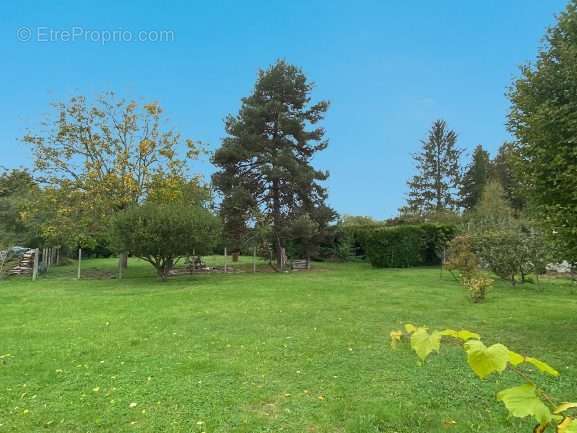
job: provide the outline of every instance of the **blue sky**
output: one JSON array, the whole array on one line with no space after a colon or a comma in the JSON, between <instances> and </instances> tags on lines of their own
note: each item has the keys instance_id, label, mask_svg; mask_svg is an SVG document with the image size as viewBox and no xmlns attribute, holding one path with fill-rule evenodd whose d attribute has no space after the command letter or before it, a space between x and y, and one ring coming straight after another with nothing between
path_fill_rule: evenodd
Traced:
<instances>
[{"instance_id":1,"label":"blue sky","mask_svg":"<svg viewBox=\"0 0 577 433\"><path fill-rule=\"evenodd\" d=\"M508 136L504 123L508 107L505 90L518 70L518 65L534 58L547 26L564 7L566 0L488 0L477 2L457 0L421 1L229 1L180 2L60 1L41 2L15 1L3 3L0 19L0 51L3 60L0 72L0 167L31 166L30 150L17 140L29 129L38 129L52 101L63 101L76 94L93 96L110 89L127 98L159 101L166 111L169 125L188 137L208 143L211 148L216 148L224 134L222 118L238 110L240 98L250 93L258 70L281 58L300 66L315 84L314 99L329 99L332 105L324 123L330 140L329 148L315 159L316 166L330 170L329 203L342 214L367 215L379 218L393 216L404 201L407 179L415 172L410 154L419 149L419 143L434 120L442 117L459 134L459 145L469 151L480 143L493 153ZM129 32L136 39L139 32L169 31L173 36L171 42L102 41L104 32ZM208 175L212 170L207 162L192 164L192 170ZM76 31L75 41L65 40L55 31Z\"/></svg>"}]
</instances>

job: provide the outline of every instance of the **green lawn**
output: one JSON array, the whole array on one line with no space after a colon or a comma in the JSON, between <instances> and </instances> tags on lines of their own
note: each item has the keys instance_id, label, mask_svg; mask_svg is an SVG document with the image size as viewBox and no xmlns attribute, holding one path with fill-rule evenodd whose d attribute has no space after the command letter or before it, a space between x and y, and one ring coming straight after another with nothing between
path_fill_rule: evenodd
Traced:
<instances>
[{"instance_id":1,"label":"green lawn","mask_svg":"<svg viewBox=\"0 0 577 433\"><path fill-rule=\"evenodd\" d=\"M496 391L518 381L508 374L480 382L467 367L461 349L446 346L423 367L409 349L389 350L388 332L404 322L479 331L487 343L502 342L517 351L543 358L562 373L559 379L539 378L540 383L561 400L577 399L577 297L568 283L546 283L542 292L531 285L515 289L499 283L484 304L471 304L460 286L437 269L375 270L364 264L317 265L313 272L288 274L258 273L218 274L176 277L164 284L155 279L150 266L132 259L124 279L73 280L74 266L51 269L51 273L34 283L28 280L0 280L0 432L359 432L423 433L438 432L530 432L533 421L507 418L506 410L493 398ZM84 269L116 271L112 259L85 262Z\"/></svg>"}]
</instances>

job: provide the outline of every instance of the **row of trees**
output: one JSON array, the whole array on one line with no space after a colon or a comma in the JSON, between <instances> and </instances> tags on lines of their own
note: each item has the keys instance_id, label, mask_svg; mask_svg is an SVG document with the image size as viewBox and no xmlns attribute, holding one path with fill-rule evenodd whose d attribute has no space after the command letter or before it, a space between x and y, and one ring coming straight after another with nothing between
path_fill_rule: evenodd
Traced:
<instances>
[{"instance_id":1,"label":"row of trees","mask_svg":"<svg viewBox=\"0 0 577 433\"><path fill-rule=\"evenodd\" d=\"M43 126L42 131L26 134L22 140L33 148L35 159L33 175L23 169L4 172L0 178L0 238L4 244L43 245L64 245L73 248L106 248L118 251L126 267L126 253L136 254L150 261L163 277L179 256L208 250L219 237L236 254L250 240L272 245L279 269L288 247L298 254L310 255L318 247L330 222L335 219L336 213L325 204L327 193L321 183L328 178L328 173L315 169L310 162L313 156L327 147L324 129L318 126L329 106L328 102L311 103L312 85L300 69L281 60L259 74L252 94L243 99L238 114L227 116L225 123L226 137L211 159L217 168L210 185L190 172L191 163L204 151L200 143L182 137L174 130L165 126L161 107L156 103L139 104L118 98L112 93L104 94L91 104L82 96L54 106L55 113ZM217 205L214 199L216 193L222 198ZM221 224L213 223L218 213ZM160 247L160 239L164 239L165 248Z\"/></svg>"},{"instance_id":2,"label":"row of trees","mask_svg":"<svg viewBox=\"0 0 577 433\"><path fill-rule=\"evenodd\" d=\"M114 246L117 251L127 254L137 248L126 239L122 245L112 240L117 221L130 210L134 224L124 224L124 232L136 227L151 227L164 219L155 214L154 224L144 224L141 209L166 206L181 206L186 212L174 211L174 215L191 215L190 220L205 219L197 226L220 232L229 249L236 254L250 242L272 247L278 269L282 268L285 251L307 256L316 253L323 244L332 243L336 255L346 255L347 243L335 228L336 212L326 205L327 192L323 185L329 173L316 169L310 161L327 146L324 129L319 126L329 106L327 101L311 102L312 85L300 69L281 60L259 73L252 93L241 101L240 111L225 118L226 137L211 158L217 169L209 185L190 172L191 163L204 150L200 143L184 138L165 124L158 103L139 104L106 94L91 104L83 97L74 97L66 104L56 104L54 114L41 131L28 134L22 139L34 149L35 167L33 174L15 169L0 176L0 239L6 243L65 245L79 247ZM457 145L457 134L441 120L435 122L422 144L422 151L415 156L418 172L409 182L409 198L399 217L389 222L394 224L443 218L460 221L463 213L469 230L477 230L479 209L503 199L511 214L506 225L520 232L540 233L560 258L577 263L577 82L577 0L572 0L555 27L551 28L535 64L524 66L509 92L512 106L507 125L516 139L503 145L493 160L480 145L474 151L470 163L463 169L460 164L464 152ZM337 227L351 223L372 224L371 220L352 218ZM208 220L218 213L222 224L217 227ZM196 229L183 223L188 236ZM166 224L180 225L167 217ZM164 257L171 264L175 257Z\"/></svg>"},{"instance_id":3,"label":"row of trees","mask_svg":"<svg viewBox=\"0 0 577 433\"><path fill-rule=\"evenodd\" d=\"M498 181L502 186L510 205L517 211L522 211L526 206L526 200L521 189L521 183L515 169L519 156L513 143L504 143L493 160L482 145L475 146L470 161L464 168L461 163L463 150L457 146L457 132L448 128L445 121L437 120L433 124L425 140L421 141L422 147L421 151L413 156L419 173L408 180L409 192L406 206L400 210L402 215L422 217L432 217L448 213L468 212L474 209L480 201L484 189L490 181Z\"/></svg>"},{"instance_id":4,"label":"row of trees","mask_svg":"<svg viewBox=\"0 0 577 433\"><path fill-rule=\"evenodd\" d=\"M464 285L470 289L473 300L482 300L491 279L482 272L482 267L490 269L492 273L515 284L526 281L528 274L538 275L545 272L547 264L558 260L575 259L567 248L560 248L559 234L555 228L542 219L526 183L528 166L522 163L523 159L521 146L513 143L506 143L500 147L496 156L492 159L487 151L480 145L474 149L470 163L463 170L460 165L462 150L456 147L457 134L447 128L445 121L436 121L431 129L420 153L415 156L419 173L409 181L410 191L406 207L402 209L401 222L435 221L452 223L460 228L460 234L450 243L447 266L459 272Z\"/></svg>"},{"instance_id":5,"label":"row of trees","mask_svg":"<svg viewBox=\"0 0 577 433\"><path fill-rule=\"evenodd\" d=\"M460 167L462 151L456 146L457 136L443 121L435 122L423 144L422 151L415 156L419 173L409 181L410 193L403 213L421 218L439 218L463 209L467 240L458 239L455 249L463 252L463 244L468 244L480 260L489 266L494 273L515 283L518 276L522 281L529 272L542 272L549 260L567 260L574 268L577 260L577 95L577 0L572 0L564 12L559 15L557 24L549 29L535 63L522 66L520 76L511 86L508 93L511 103L507 125L515 140L502 146L493 160L480 145L474 150L471 161L463 171ZM471 263L464 254L464 262Z\"/></svg>"}]
</instances>

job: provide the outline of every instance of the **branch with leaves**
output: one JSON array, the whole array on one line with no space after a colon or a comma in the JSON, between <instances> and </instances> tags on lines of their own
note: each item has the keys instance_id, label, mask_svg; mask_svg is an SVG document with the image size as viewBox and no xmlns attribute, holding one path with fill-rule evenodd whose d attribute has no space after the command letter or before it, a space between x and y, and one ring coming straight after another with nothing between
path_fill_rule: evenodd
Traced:
<instances>
[{"instance_id":1,"label":"branch with leaves","mask_svg":"<svg viewBox=\"0 0 577 433\"><path fill-rule=\"evenodd\" d=\"M533 431L537 433L542 433L555 426L557 433L577 433L577 419L575 415L569 416L570 411L577 412L577 403L573 402L558 403L534 383L529 375L522 367L529 364L542 374L558 377L560 373L544 361L509 350L505 345L497 343L488 347L482 342L479 334L465 330L458 331L450 329L429 332L427 327L417 327L412 324L405 324L403 330L395 330L390 333L391 345L394 350L403 340L408 340L412 348L423 363L434 352L439 352L442 340L453 342L462 346L467 356L467 362L475 374L482 379L496 373L500 374L506 370L510 370L519 376L525 383L518 386L502 390L497 395L497 400L502 401L509 412L512 416L522 418L529 416L534 417L538 422Z\"/></svg>"}]
</instances>

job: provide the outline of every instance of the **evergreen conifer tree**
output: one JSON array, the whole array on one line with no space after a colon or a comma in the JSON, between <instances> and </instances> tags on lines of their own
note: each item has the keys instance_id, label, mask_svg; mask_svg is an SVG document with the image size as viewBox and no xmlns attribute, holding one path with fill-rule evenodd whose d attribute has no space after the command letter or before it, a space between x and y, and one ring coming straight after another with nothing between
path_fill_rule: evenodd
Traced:
<instances>
[{"instance_id":1,"label":"evergreen conifer tree","mask_svg":"<svg viewBox=\"0 0 577 433\"><path fill-rule=\"evenodd\" d=\"M418 173L408 183L410 190L406 210L411 214L425 215L457 209L459 203L457 191L460 185L460 158L463 151L456 146L457 134L448 128L445 120L438 120L433 123L426 139L422 141L422 148L421 152L413 156L417 164Z\"/></svg>"},{"instance_id":2,"label":"evergreen conifer tree","mask_svg":"<svg viewBox=\"0 0 577 433\"><path fill-rule=\"evenodd\" d=\"M299 68L280 60L267 69L260 71L252 94L242 99L240 111L236 116L230 115L226 118L225 127L227 135L213 157L213 162L219 170L212 176L214 184L224 197L223 215L225 220L232 222L237 231L241 224L239 217L246 219L256 218L270 225L277 263L280 267L282 260L282 250L289 235L291 222L304 214L324 219L323 224L334 217L334 212L325 205L326 189L319 183L327 179L328 173L315 169L311 164L312 157L327 146L324 129L315 125L322 119L329 106L327 100L312 104L310 94L313 86Z\"/></svg>"}]
</instances>

